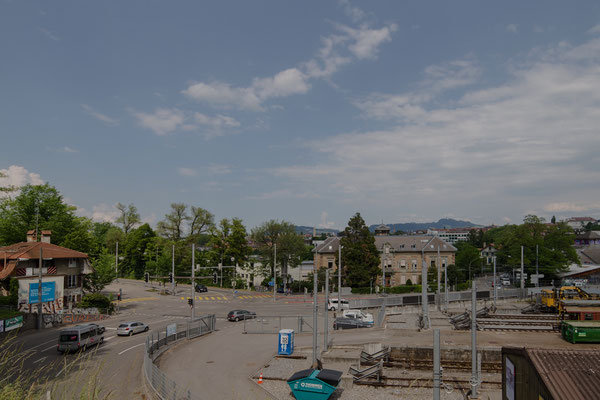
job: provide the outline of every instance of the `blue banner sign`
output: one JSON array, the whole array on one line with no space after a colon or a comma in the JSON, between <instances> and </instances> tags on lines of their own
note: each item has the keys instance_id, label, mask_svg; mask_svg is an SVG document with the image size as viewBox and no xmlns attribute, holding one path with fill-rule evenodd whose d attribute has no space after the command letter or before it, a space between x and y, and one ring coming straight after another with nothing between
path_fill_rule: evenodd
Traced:
<instances>
[{"instance_id":1,"label":"blue banner sign","mask_svg":"<svg viewBox=\"0 0 600 400\"><path fill-rule=\"evenodd\" d=\"M53 282L42 282L42 302L50 302L55 300L55 292L56 282L52 281ZM38 289L39 283L29 283L29 304L36 304L39 302L38 295Z\"/></svg>"}]
</instances>

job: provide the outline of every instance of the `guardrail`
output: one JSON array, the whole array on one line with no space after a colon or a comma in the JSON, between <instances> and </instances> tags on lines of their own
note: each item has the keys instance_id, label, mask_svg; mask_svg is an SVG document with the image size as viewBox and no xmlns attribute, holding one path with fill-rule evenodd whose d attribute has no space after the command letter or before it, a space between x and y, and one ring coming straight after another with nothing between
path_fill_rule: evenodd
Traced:
<instances>
[{"instance_id":1,"label":"guardrail","mask_svg":"<svg viewBox=\"0 0 600 400\"><path fill-rule=\"evenodd\" d=\"M168 334L161 337L159 332L154 332L146 338L146 342L144 360L144 367L145 377L147 382L154 393L154 397L163 400L200 400L201 398L193 394L187 389L177 385L177 383L171 379L154 364L154 360L172 344L187 338L188 340L214 331L216 326L216 319L214 314L200 317L192 321L188 321L184 324L176 324L175 330L171 332L169 328L171 324L167 329Z\"/></svg>"}]
</instances>

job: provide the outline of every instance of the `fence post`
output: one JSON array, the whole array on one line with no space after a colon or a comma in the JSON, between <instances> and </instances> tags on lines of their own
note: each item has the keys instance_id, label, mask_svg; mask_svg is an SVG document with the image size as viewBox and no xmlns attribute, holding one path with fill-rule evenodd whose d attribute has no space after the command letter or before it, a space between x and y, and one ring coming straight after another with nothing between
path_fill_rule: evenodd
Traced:
<instances>
[{"instance_id":1,"label":"fence post","mask_svg":"<svg viewBox=\"0 0 600 400\"><path fill-rule=\"evenodd\" d=\"M302 329L302 318L300 315L298 318L297 316L298 326L298 333L301 333Z\"/></svg>"},{"instance_id":2,"label":"fence post","mask_svg":"<svg viewBox=\"0 0 600 400\"><path fill-rule=\"evenodd\" d=\"M186 337L189 341L190 337L190 321L187 321L186 330Z\"/></svg>"}]
</instances>

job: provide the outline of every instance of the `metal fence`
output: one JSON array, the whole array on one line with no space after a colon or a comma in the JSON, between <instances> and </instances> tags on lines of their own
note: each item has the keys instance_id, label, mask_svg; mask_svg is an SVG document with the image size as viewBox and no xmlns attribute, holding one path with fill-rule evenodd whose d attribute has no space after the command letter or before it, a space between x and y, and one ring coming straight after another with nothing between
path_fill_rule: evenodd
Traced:
<instances>
[{"instance_id":1,"label":"metal fence","mask_svg":"<svg viewBox=\"0 0 600 400\"><path fill-rule=\"evenodd\" d=\"M313 316L305 316L259 316L256 318L244 320L243 333L277 333L282 329L292 329L297 333L308 332L312 332ZM322 330L322 326L317 327Z\"/></svg>"},{"instance_id":2,"label":"metal fence","mask_svg":"<svg viewBox=\"0 0 600 400\"><path fill-rule=\"evenodd\" d=\"M183 324L176 324L176 329L168 335L161 336L160 332L154 332L146 338L146 349L144 357L144 369L146 380L154 393L154 397L163 400L200 400L200 397L193 394L186 388L179 386L154 364L154 360L173 343L186 339L191 339L214 331L216 326L216 320L215 315L206 315Z\"/></svg>"},{"instance_id":3,"label":"metal fence","mask_svg":"<svg viewBox=\"0 0 600 400\"><path fill-rule=\"evenodd\" d=\"M366 299L350 299L349 304L350 308L355 309L372 308L376 308L392 306L399 306L422 305L421 294L411 294L407 295L390 296ZM497 290L497 299L515 298L519 298L525 295L519 288L515 289L501 289ZM465 301L470 301L472 296L470 291L454 292L449 293L448 298L448 302ZM493 299L493 290L477 291L477 299ZM436 304L436 294L428 294L428 304ZM443 304L444 300L443 292L438 298Z\"/></svg>"}]
</instances>

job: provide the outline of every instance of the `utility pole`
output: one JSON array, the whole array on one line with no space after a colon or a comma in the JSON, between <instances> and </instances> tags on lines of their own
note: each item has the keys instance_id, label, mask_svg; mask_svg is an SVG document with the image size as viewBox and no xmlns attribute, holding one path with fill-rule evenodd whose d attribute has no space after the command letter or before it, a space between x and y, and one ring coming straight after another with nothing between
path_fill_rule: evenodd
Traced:
<instances>
[{"instance_id":1,"label":"utility pole","mask_svg":"<svg viewBox=\"0 0 600 400\"><path fill-rule=\"evenodd\" d=\"M539 276L538 261L538 257L539 255L538 250L538 246L536 243L536 287L539 287Z\"/></svg>"},{"instance_id":2,"label":"utility pole","mask_svg":"<svg viewBox=\"0 0 600 400\"><path fill-rule=\"evenodd\" d=\"M318 307L317 303L317 299L318 281L317 283L318 276L315 270L313 273L313 278L314 282L313 287L313 357L312 355L313 366L316 366L317 356L317 345L318 347L317 341L318 337L317 336L318 332L317 327L318 322L317 315L317 311Z\"/></svg>"},{"instance_id":3,"label":"utility pole","mask_svg":"<svg viewBox=\"0 0 600 400\"><path fill-rule=\"evenodd\" d=\"M425 258L425 249L433 239L433 236L422 248L422 281L421 279L422 287L422 313L423 329L428 329L430 328L428 308L427 282L427 266Z\"/></svg>"},{"instance_id":4,"label":"utility pole","mask_svg":"<svg viewBox=\"0 0 600 400\"><path fill-rule=\"evenodd\" d=\"M448 262L446 258L446 262L444 264L444 276L445 282L444 280L445 296L445 308L446 312L448 312L449 304L449 300L448 298L449 294L448 287L447 272Z\"/></svg>"},{"instance_id":5,"label":"utility pole","mask_svg":"<svg viewBox=\"0 0 600 400\"><path fill-rule=\"evenodd\" d=\"M524 265L524 246L521 246L521 278L520 287L522 291L523 291L525 284ZM521 295L522 297L523 293L521 293Z\"/></svg>"},{"instance_id":6,"label":"utility pole","mask_svg":"<svg viewBox=\"0 0 600 400\"><path fill-rule=\"evenodd\" d=\"M476 306L476 283L477 282L473 281L472 286L472 304L471 327L472 347L471 351L472 359L472 376L471 380L472 390L471 398L474 399L480 398L477 393L477 389L479 384L478 380L477 357L477 345L476 330L477 332L476 315L477 311Z\"/></svg>"},{"instance_id":7,"label":"utility pole","mask_svg":"<svg viewBox=\"0 0 600 400\"><path fill-rule=\"evenodd\" d=\"M433 375L433 400L440 400L440 393L441 379L442 371L441 373L440 350L440 329L434 329L434 336L433 359L433 364L434 368Z\"/></svg>"},{"instance_id":8,"label":"utility pole","mask_svg":"<svg viewBox=\"0 0 600 400\"><path fill-rule=\"evenodd\" d=\"M383 251L382 264L383 278L382 283L383 287L382 289L382 293L385 293L386 281L385 266L386 268L385 262L387 258L386 255L387 246L383 245Z\"/></svg>"},{"instance_id":9,"label":"utility pole","mask_svg":"<svg viewBox=\"0 0 600 400\"><path fill-rule=\"evenodd\" d=\"M494 291L493 296L494 294L493 303L494 307L496 310L497 304L497 285L498 283L496 277L496 257L494 254L493 259L493 283L494 281L493 287Z\"/></svg>"},{"instance_id":10,"label":"utility pole","mask_svg":"<svg viewBox=\"0 0 600 400\"><path fill-rule=\"evenodd\" d=\"M274 250L273 269L273 300L275 303L276 299L276 289L277 285L276 284L276 253L277 255L276 246L276 242L274 245Z\"/></svg>"},{"instance_id":11,"label":"utility pole","mask_svg":"<svg viewBox=\"0 0 600 400\"><path fill-rule=\"evenodd\" d=\"M116 282L118 282L118 240L116 243L116 247L115 264L115 268Z\"/></svg>"},{"instance_id":12,"label":"utility pole","mask_svg":"<svg viewBox=\"0 0 600 400\"><path fill-rule=\"evenodd\" d=\"M329 289L328 284L329 286L329 268L326 269L325 282L325 291L324 314L324 342L323 351L327 351L328 349L328 309Z\"/></svg>"},{"instance_id":13,"label":"utility pole","mask_svg":"<svg viewBox=\"0 0 600 400\"><path fill-rule=\"evenodd\" d=\"M195 261L195 245L196 244L192 243L192 260L191 281L191 296L192 300L191 309L191 321L193 322L195 318Z\"/></svg>"},{"instance_id":14,"label":"utility pole","mask_svg":"<svg viewBox=\"0 0 600 400\"><path fill-rule=\"evenodd\" d=\"M172 248L172 279L171 286L173 295L175 295L175 263L174 256L175 250L175 246L173 243ZM195 261L192 261L192 265L194 262Z\"/></svg>"},{"instance_id":15,"label":"utility pole","mask_svg":"<svg viewBox=\"0 0 600 400\"><path fill-rule=\"evenodd\" d=\"M43 255L42 244L40 243L39 261L38 294L38 329L42 329L43 314L42 303L42 275Z\"/></svg>"},{"instance_id":16,"label":"utility pole","mask_svg":"<svg viewBox=\"0 0 600 400\"><path fill-rule=\"evenodd\" d=\"M437 250L436 268L437 270L437 291L436 302L438 310L439 312L441 305L441 300L440 302L441 292L441 269L440 250L439 245L438 243Z\"/></svg>"},{"instance_id":17,"label":"utility pole","mask_svg":"<svg viewBox=\"0 0 600 400\"><path fill-rule=\"evenodd\" d=\"M339 252L338 273L338 310L340 310L341 304L341 286L342 264L342 260L341 255L342 257L342 253L341 237L339 240Z\"/></svg>"}]
</instances>

